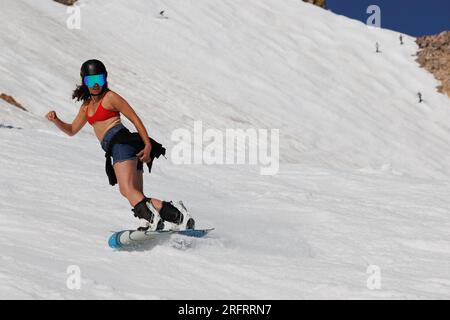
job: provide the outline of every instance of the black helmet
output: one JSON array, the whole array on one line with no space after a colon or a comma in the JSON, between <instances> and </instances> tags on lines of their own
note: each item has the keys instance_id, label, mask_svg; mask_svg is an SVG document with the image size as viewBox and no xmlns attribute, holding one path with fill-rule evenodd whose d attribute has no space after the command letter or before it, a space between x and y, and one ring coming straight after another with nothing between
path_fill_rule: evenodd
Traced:
<instances>
[{"instance_id":1,"label":"black helmet","mask_svg":"<svg viewBox=\"0 0 450 320\"><path fill-rule=\"evenodd\" d=\"M104 74L107 76L107 71L105 65L100 61L95 59L91 59L83 63L81 67L80 74L82 78L85 76L89 75L93 75Z\"/></svg>"}]
</instances>

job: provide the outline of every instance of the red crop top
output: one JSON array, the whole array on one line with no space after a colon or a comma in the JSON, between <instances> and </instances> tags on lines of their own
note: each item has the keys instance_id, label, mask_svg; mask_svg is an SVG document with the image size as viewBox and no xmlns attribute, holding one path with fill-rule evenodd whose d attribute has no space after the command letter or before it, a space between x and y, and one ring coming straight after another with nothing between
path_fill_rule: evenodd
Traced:
<instances>
[{"instance_id":1,"label":"red crop top","mask_svg":"<svg viewBox=\"0 0 450 320\"><path fill-rule=\"evenodd\" d=\"M88 122L92 125L96 122L99 121L103 121L113 117L120 116L120 113L117 111L113 111L104 109L102 105L102 101L106 95L100 100L100 102L93 116L91 118L88 114L88 108L86 108L86 117Z\"/></svg>"}]
</instances>

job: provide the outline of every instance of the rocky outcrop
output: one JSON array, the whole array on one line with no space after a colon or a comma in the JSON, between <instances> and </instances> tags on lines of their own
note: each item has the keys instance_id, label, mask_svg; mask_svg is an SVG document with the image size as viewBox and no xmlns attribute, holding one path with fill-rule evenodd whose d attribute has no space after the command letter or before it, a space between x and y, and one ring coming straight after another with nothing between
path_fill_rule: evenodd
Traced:
<instances>
[{"instance_id":1,"label":"rocky outcrop","mask_svg":"<svg viewBox=\"0 0 450 320\"><path fill-rule=\"evenodd\" d=\"M9 103L10 104L15 106L25 111L28 111L19 103L11 96L7 95L3 93L0 94L0 99L2 99Z\"/></svg>"},{"instance_id":2,"label":"rocky outcrop","mask_svg":"<svg viewBox=\"0 0 450 320\"><path fill-rule=\"evenodd\" d=\"M77 0L53 0L56 2L69 6L73 5Z\"/></svg>"},{"instance_id":3,"label":"rocky outcrop","mask_svg":"<svg viewBox=\"0 0 450 320\"><path fill-rule=\"evenodd\" d=\"M304 0L302 1L306 2L316 5L325 9L326 9L326 0Z\"/></svg>"},{"instance_id":4,"label":"rocky outcrop","mask_svg":"<svg viewBox=\"0 0 450 320\"><path fill-rule=\"evenodd\" d=\"M446 31L436 35L419 37L416 41L420 48L417 55L418 57L416 61L423 67L434 75L442 84L438 87L438 91L446 93L450 98L450 31Z\"/></svg>"}]
</instances>

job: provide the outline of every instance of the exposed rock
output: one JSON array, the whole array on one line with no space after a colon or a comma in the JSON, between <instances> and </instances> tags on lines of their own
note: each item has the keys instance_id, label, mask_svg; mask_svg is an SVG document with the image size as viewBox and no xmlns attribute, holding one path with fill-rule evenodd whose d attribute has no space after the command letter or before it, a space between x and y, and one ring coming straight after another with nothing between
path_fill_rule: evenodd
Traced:
<instances>
[{"instance_id":1,"label":"exposed rock","mask_svg":"<svg viewBox=\"0 0 450 320\"><path fill-rule=\"evenodd\" d=\"M19 103L11 96L7 95L3 93L0 94L0 99L2 99L9 103L10 104L15 106L25 111L28 111Z\"/></svg>"},{"instance_id":2,"label":"exposed rock","mask_svg":"<svg viewBox=\"0 0 450 320\"><path fill-rule=\"evenodd\" d=\"M326 9L326 0L304 0L302 1L306 2L316 5L325 9Z\"/></svg>"},{"instance_id":3,"label":"exposed rock","mask_svg":"<svg viewBox=\"0 0 450 320\"><path fill-rule=\"evenodd\" d=\"M419 46L418 58L416 60L420 65L430 72L433 73L436 78L443 83L438 88L438 92L445 92L450 98L450 31L446 31L436 35L419 37L416 41Z\"/></svg>"},{"instance_id":4,"label":"exposed rock","mask_svg":"<svg viewBox=\"0 0 450 320\"><path fill-rule=\"evenodd\" d=\"M68 6L72 6L77 0L54 0L54 1Z\"/></svg>"}]
</instances>

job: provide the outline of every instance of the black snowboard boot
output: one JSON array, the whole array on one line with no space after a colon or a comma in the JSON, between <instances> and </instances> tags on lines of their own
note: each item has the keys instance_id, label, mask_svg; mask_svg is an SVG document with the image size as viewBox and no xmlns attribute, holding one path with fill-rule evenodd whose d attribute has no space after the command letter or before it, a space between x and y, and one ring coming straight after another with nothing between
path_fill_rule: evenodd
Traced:
<instances>
[{"instance_id":1,"label":"black snowboard boot","mask_svg":"<svg viewBox=\"0 0 450 320\"><path fill-rule=\"evenodd\" d=\"M162 201L162 207L160 211L160 215L162 219L168 222L172 223L172 227L169 229L176 230L195 229L195 221L191 217L184 205L181 201L177 203Z\"/></svg>"},{"instance_id":2,"label":"black snowboard boot","mask_svg":"<svg viewBox=\"0 0 450 320\"><path fill-rule=\"evenodd\" d=\"M135 207L131 210L134 212L134 216L140 219L140 225L137 231L156 231L164 229L164 222L161 218L159 213L153 206L149 198L145 198L135 205Z\"/></svg>"}]
</instances>

